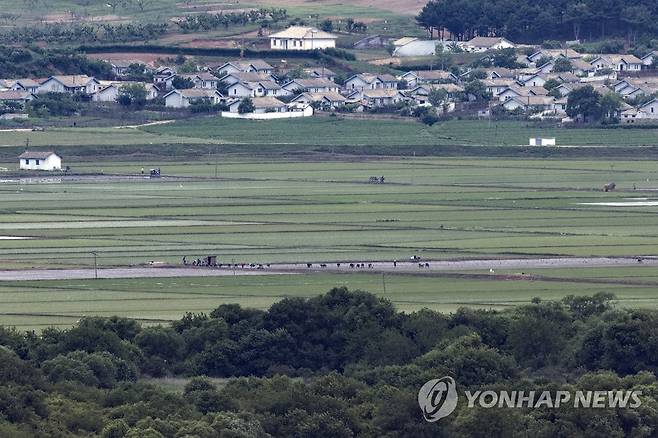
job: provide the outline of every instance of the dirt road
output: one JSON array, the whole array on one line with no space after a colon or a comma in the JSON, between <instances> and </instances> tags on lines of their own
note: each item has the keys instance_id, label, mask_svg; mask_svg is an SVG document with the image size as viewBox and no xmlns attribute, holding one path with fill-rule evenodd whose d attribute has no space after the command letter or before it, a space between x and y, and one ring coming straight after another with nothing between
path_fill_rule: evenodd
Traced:
<instances>
[{"instance_id":1,"label":"dirt road","mask_svg":"<svg viewBox=\"0 0 658 438\"><path fill-rule=\"evenodd\" d=\"M423 274L451 271L455 272L484 270L490 272L500 270L515 270L520 272L525 269L550 268L616 267L625 266L658 266L658 257L630 258L549 258L527 259L493 259L438 261L423 260L419 262L398 262L395 267L393 262L354 262L328 263L324 266L319 263L314 263L309 267L305 264L273 264L263 269L250 268L249 266L233 268L179 267L139 267L105 268L98 269L98 277L105 279L132 278L159 278L246 275L282 275L304 273L318 273L323 272L336 273L361 272ZM93 279L95 274L93 269L36 269L32 270L8 270L0 271L0 281L53 280Z\"/></svg>"}]
</instances>

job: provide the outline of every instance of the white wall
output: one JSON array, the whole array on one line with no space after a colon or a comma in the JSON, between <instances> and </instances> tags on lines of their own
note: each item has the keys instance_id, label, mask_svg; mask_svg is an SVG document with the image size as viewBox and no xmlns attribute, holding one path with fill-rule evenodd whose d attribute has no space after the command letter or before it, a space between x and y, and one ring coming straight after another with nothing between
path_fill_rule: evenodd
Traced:
<instances>
[{"instance_id":1,"label":"white wall","mask_svg":"<svg viewBox=\"0 0 658 438\"><path fill-rule=\"evenodd\" d=\"M309 38L301 39L271 38L271 49L278 50L309 50L329 48L335 48L336 39Z\"/></svg>"},{"instance_id":2,"label":"white wall","mask_svg":"<svg viewBox=\"0 0 658 438\"><path fill-rule=\"evenodd\" d=\"M175 108L182 108L186 106L181 94L177 93L172 93L165 98L165 105L166 107Z\"/></svg>"},{"instance_id":3,"label":"white wall","mask_svg":"<svg viewBox=\"0 0 658 438\"><path fill-rule=\"evenodd\" d=\"M266 120L293 118L308 117L313 115L313 108L309 106L303 110L305 111L272 112L268 113L252 113L242 114L231 112L222 112L221 117L237 119Z\"/></svg>"},{"instance_id":4,"label":"white wall","mask_svg":"<svg viewBox=\"0 0 658 438\"><path fill-rule=\"evenodd\" d=\"M61 158L55 154L51 154L46 160L38 160L33 158L27 159L19 159L19 165L20 169L27 170L46 170L48 171L61 169Z\"/></svg>"}]
</instances>

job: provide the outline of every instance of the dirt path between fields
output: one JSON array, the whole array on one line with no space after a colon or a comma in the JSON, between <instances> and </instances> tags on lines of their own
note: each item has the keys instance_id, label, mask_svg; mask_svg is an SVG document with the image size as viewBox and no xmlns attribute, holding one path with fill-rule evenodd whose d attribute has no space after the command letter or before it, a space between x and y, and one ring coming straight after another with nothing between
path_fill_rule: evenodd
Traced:
<instances>
[{"instance_id":1,"label":"dirt path between fields","mask_svg":"<svg viewBox=\"0 0 658 438\"><path fill-rule=\"evenodd\" d=\"M658 266L658 257L625 258L560 258L514 259L447 260L438 261L423 260L419 262L398 262L395 267L393 262L370 262L312 263L310 267L306 264L272 264L259 269L248 264L234 268L224 266L220 268L196 267L122 267L98 269L98 278L108 279L131 278L156 278L264 275L279 275L309 273L339 273L362 272L414 275L425 275L442 272L475 271L484 270L495 276L498 270L517 270L524 276L523 270L542 268L578 268L595 267ZM0 271L0 281L55 280L92 279L95 275L93 269L55 269L9 270Z\"/></svg>"}]
</instances>

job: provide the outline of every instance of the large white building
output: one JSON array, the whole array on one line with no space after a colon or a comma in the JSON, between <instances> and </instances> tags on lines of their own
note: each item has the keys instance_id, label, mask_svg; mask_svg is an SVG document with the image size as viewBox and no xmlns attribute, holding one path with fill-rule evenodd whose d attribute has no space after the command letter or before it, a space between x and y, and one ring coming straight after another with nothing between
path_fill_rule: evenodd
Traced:
<instances>
[{"instance_id":1,"label":"large white building","mask_svg":"<svg viewBox=\"0 0 658 438\"><path fill-rule=\"evenodd\" d=\"M22 170L44 170L49 171L61 169L61 157L52 151L26 151L19 156L19 168Z\"/></svg>"},{"instance_id":2,"label":"large white building","mask_svg":"<svg viewBox=\"0 0 658 438\"><path fill-rule=\"evenodd\" d=\"M336 36L313 27L293 26L285 30L270 35L271 49L278 50L310 50L332 48L336 48Z\"/></svg>"}]
</instances>

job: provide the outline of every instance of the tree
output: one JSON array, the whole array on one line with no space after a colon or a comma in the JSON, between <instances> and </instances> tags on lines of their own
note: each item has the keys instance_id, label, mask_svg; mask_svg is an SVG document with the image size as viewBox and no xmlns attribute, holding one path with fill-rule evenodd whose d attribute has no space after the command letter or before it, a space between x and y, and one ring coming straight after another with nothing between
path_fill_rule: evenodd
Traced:
<instances>
[{"instance_id":1,"label":"tree","mask_svg":"<svg viewBox=\"0 0 658 438\"><path fill-rule=\"evenodd\" d=\"M172 87L179 90L182 89L187 89L194 88L194 83L192 80L179 76L175 76L172 81Z\"/></svg>"},{"instance_id":2,"label":"tree","mask_svg":"<svg viewBox=\"0 0 658 438\"><path fill-rule=\"evenodd\" d=\"M440 69L448 71L450 67L454 65L454 58L452 54L448 52L439 51L437 47L437 51L435 56L436 62Z\"/></svg>"},{"instance_id":3,"label":"tree","mask_svg":"<svg viewBox=\"0 0 658 438\"><path fill-rule=\"evenodd\" d=\"M536 367L546 366L556 360L562 351L566 336L570 326L570 317L560 304L552 302L527 305L522 307L515 312L517 316L510 324L507 342L517 361Z\"/></svg>"},{"instance_id":4,"label":"tree","mask_svg":"<svg viewBox=\"0 0 658 438\"><path fill-rule=\"evenodd\" d=\"M554 87L556 88L552 88L547 94L549 96L559 99L562 97L562 94L558 87Z\"/></svg>"},{"instance_id":5,"label":"tree","mask_svg":"<svg viewBox=\"0 0 658 438\"><path fill-rule=\"evenodd\" d=\"M492 62L494 66L498 67L511 68L516 68L520 66L516 59L516 52L514 48L506 48L494 51L492 58Z\"/></svg>"},{"instance_id":6,"label":"tree","mask_svg":"<svg viewBox=\"0 0 658 438\"><path fill-rule=\"evenodd\" d=\"M151 80L151 75L147 71L147 69L145 65L141 63L131 63L126 70L125 77L130 80L135 81L142 81Z\"/></svg>"},{"instance_id":7,"label":"tree","mask_svg":"<svg viewBox=\"0 0 658 438\"><path fill-rule=\"evenodd\" d=\"M550 57L546 56L542 56L539 60L536 61L536 66L542 66L553 61L554 60Z\"/></svg>"},{"instance_id":8,"label":"tree","mask_svg":"<svg viewBox=\"0 0 658 438\"><path fill-rule=\"evenodd\" d=\"M599 102L601 109L602 116L610 120L617 118L618 111L623 105L623 101L621 97L615 93L606 93L600 97Z\"/></svg>"},{"instance_id":9,"label":"tree","mask_svg":"<svg viewBox=\"0 0 658 438\"><path fill-rule=\"evenodd\" d=\"M636 39L638 34L644 32L647 26L649 26L651 22L651 12L645 5L631 5L622 9L620 17L623 22L627 24L627 37L629 44Z\"/></svg>"},{"instance_id":10,"label":"tree","mask_svg":"<svg viewBox=\"0 0 658 438\"><path fill-rule=\"evenodd\" d=\"M106 424L102 430L101 434L101 438L123 438L128 433L129 427L127 423L122 419L116 419L118 420L113 420Z\"/></svg>"},{"instance_id":11,"label":"tree","mask_svg":"<svg viewBox=\"0 0 658 438\"><path fill-rule=\"evenodd\" d=\"M574 119L581 118L585 121L592 120L600 120L602 113L600 102L600 94L593 89L590 85L573 90L568 96L566 111L567 115Z\"/></svg>"},{"instance_id":12,"label":"tree","mask_svg":"<svg viewBox=\"0 0 658 438\"><path fill-rule=\"evenodd\" d=\"M328 19L326 19L321 22L320 27L321 30L327 32L332 32L333 30L333 24L332 20Z\"/></svg>"},{"instance_id":13,"label":"tree","mask_svg":"<svg viewBox=\"0 0 658 438\"><path fill-rule=\"evenodd\" d=\"M563 56L560 56L554 60L553 72L569 72L573 70L572 61L567 58Z\"/></svg>"},{"instance_id":14,"label":"tree","mask_svg":"<svg viewBox=\"0 0 658 438\"><path fill-rule=\"evenodd\" d=\"M252 113L255 111L255 107L252 100L249 98L243 98L238 107L238 113L241 114Z\"/></svg>"},{"instance_id":15,"label":"tree","mask_svg":"<svg viewBox=\"0 0 658 438\"><path fill-rule=\"evenodd\" d=\"M476 79L477 80L472 80L466 83L464 87L464 93L469 98L474 97L476 101L485 101L491 99L491 93L487 92L486 88L481 81Z\"/></svg>"},{"instance_id":16,"label":"tree","mask_svg":"<svg viewBox=\"0 0 658 438\"><path fill-rule=\"evenodd\" d=\"M117 100L118 103L124 106L129 106L140 109L144 107L146 103L147 92L145 87L141 84L130 84L126 85L122 85L119 90L119 94Z\"/></svg>"},{"instance_id":17,"label":"tree","mask_svg":"<svg viewBox=\"0 0 658 438\"><path fill-rule=\"evenodd\" d=\"M557 87L562 83L556 79L550 78L552 79L547 80L544 85L543 87L547 90L549 91Z\"/></svg>"},{"instance_id":18,"label":"tree","mask_svg":"<svg viewBox=\"0 0 658 438\"><path fill-rule=\"evenodd\" d=\"M588 20L590 16L590 12L589 7L586 2L580 2L578 3L574 3L568 4L567 9L566 7L565 21L571 23L573 32L574 39L579 40L580 32L582 24Z\"/></svg>"},{"instance_id":19,"label":"tree","mask_svg":"<svg viewBox=\"0 0 658 438\"><path fill-rule=\"evenodd\" d=\"M432 88L428 95L428 101L435 107L439 107L445 100L448 94L446 90L442 88Z\"/></svg>"},{"instance_id":20,"label":"tree","mask_svg":"<svg viewBox=\"0 0 658 438\"><path fill-rule=\"evenodd\" d=\"M594 315L599 315L611 309L611 301L617 297L612 293L600 292L592 296L579 296L569 295L563 298L562 302L568 307L570 312L578 319L584 319Z\"/></svg>"}]
</instances>

